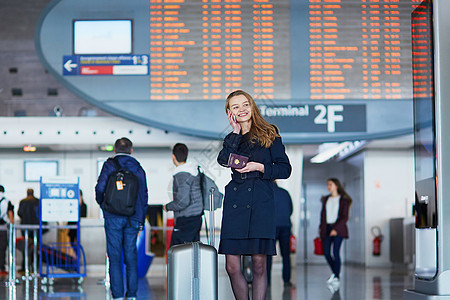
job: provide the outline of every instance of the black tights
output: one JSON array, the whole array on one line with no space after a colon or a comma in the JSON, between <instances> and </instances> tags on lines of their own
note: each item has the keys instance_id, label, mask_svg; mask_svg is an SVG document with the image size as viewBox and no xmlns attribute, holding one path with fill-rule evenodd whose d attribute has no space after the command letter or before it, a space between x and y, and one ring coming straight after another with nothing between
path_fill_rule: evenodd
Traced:
<instances>
[{"instance_id":1,"label":"black tights","mask_svg":"<svg viewBox=\"0 0 450 300\"><path fill-rule=\"evenodd\" d=\"M230 279L234 295L237 300L249 300L249 291L247 282L242 273L241 260L241 255L226 255L226 269ZM267 284L266 255L258 254L254 254L252 257L252 265L253 279L252 290L253 300L264 300L266 292Z\"/></svg>"}]
</instances>

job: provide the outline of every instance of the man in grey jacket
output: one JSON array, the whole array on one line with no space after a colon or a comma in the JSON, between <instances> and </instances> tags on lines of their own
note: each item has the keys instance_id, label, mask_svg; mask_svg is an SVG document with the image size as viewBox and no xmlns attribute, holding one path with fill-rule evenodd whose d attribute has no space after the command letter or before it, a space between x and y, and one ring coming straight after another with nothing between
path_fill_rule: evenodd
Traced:
<instances>
[{"instance_id":1,"label":"man in grey jacket","mask_svg":"<svg viewBox=\"0 0 450 300\"><path fill-rule=\"evenodd\" d=\"M200 241L200 232L202 224L203 203L200 185L200 177L198 173L197 166L187 163L188 149L185 144L177 143L172 150L172 159L175 166L176 166L173 177L173 200L162 207L166 211L174 211L175 223L170 246L181 244L188 242Z\"/></svg>"}]
</instances>

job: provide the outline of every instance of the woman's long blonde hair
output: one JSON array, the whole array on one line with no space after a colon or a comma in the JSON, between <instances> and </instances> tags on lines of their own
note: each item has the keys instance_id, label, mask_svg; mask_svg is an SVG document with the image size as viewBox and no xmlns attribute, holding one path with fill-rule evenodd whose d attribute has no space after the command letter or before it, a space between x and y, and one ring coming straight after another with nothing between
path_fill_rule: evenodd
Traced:
<instances>
[{"instance_id":1,"label":"woman's long blonde hair","mask_svg":"<svg viewBox=\"0 0 450 300\"><path fill-rule=\"evenodd\" d=\"M250 104L251 110L251 114L252 124L249 133L250 139L253 143L256 139L264 148L269 148L272 144L276 137L280 136L278 133L278 128L274 125L269 124L268 122L264 120L253 98L247 93L241 90L236 90L229 94L226 100L225 111L230 108L229 105L230 99L236 96L243 95L246 97Z\"/></svg>"}]
</instances>

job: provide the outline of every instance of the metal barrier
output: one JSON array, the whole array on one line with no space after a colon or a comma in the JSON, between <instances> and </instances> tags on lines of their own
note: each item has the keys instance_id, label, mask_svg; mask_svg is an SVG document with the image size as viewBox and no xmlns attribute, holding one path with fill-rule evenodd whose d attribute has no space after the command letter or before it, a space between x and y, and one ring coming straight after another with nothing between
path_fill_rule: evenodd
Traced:
<instances>
[{"instance_id":1,"label":"metal barrier","mask_svg":"<svg viewBox=\"0 0 450 300\"><path fill-rule=\"evenodd\" d=\"M8 247L9 245L8 251L9 255L8 260L9 258L9 267L8 280L5 284L10 287L11 287L15 286L16 282L15 274L16 276L15 267L15 235L14 224L9 223L11 224L8 224L9 236Z\"/></svg>"},{"instance_id":2,"label":"metal barrier","mask_svg":"<svg viewBox=\"0 0 450 300\"><path fill-rule=\"evenodd\" d=\"M109 266L110 264L108 255L106 253L105 258L105 277L106 278L99 280L97 284L102 285L104 285L106 289L109 289L110 287L110 281L109 270Z\"/></svg>"},{"instance_id":3,"label":"metal barrier","mask_svg":"<svg viewBox=\"0 0 450 300\"><path fill-rule=\"evenodd\" d=\"M8 230L8 253L9 267L8 280L4 284L9 287L15 287L15 285L19 283L19 279L15 277L17 272L16 255L16 239L17 235L16 232L18 229L24 231L24 275L20 279L26 282L34 279L35 278L39 278L38 263L38 237L39 225L18 225L9 223L7 227L0 227L0 230ZM29 261L29 232L30 230L34 232L33 237L33 272L30 274ZM58 225L43 225L42 229L53 229L78 228L74 225L68 225L64 226ZM97 225L98 226L86 226L89 227L101 227Z\"/></svg>"},{"instance_id":4,"label":"metal barrier","mask_svg":"<svg viewBox=\"0 0 450 300\"><path fill-rule=\"evenodd\" d=\"M9 235L8 246L9 268L8 280L4 284L9 287L15 287L20 282L18 277L16 279L16 238L17 234L16 233L17 229L24 230L24 254L25 264L24 275L19 278L26 283L40 277L38 269L38 237L39 225L33 225L11 224L11 223L4 227L0 226L0 230L8 230ZM34 232L33 237L33 268L32 273L30 273L29 266L29 251L28 247L29 233L30 230ZM98 283L105 286L106 288L110 288L109 267L109 259L105 252L105 278ZM77 228L77 225L43 225L42 229L62 229L69 228L67 229ZM151 230L162 230L165 236L167 230L172 229L166 226L159 227L155 226L151 226ZM103 225L82 225L81 228L98 227L103 227Z\"/></svg>"},{"instance_id":5,"label":"metal barrier","mask_svg":"<svg viewBox=\"0 0 450 300\"><path fill-rule=\"evenodd\" d=\"M24 230L24 263L25 267L24 274L25 275L20 278L24 281L31 281L35 278L39 277L37 266L37 232L39 229L39 225L16 225L9 223L7 229L9 234L8 247L9 266L8 281L4 282L6 286L14 286L20 281L16 276L16 235L17 237L16 230L19 229ZM29 265L29 232L30 230L34 231L33 246L33 275L30 274Z\"/></svg>"}]
</instances>

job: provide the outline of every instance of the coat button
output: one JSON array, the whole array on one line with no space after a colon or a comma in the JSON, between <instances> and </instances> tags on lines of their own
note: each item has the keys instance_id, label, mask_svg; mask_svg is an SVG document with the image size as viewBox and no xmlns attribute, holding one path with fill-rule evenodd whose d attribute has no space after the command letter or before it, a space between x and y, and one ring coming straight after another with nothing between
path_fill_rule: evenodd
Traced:
<instances>
[{"instance_id":1,"label":"coat button","mask_svg":"<svg viewBox=\"0 0 450 300\"><path fill-rule=\"evenodd\" d=\"M247 208L250 208L252 206L248 205L247 204Z\"/></svg>"},{"instance_id":2,"label":"coat button","mask_svg":"<svg viewBox=\"0 0 450 300\"><path fill-rule=\"evenodd\" d=\"M233 190L236 191L237 191L237 187L234 187Z\"/></svg>"},{"instance_id":3,"label":"coat button","mask_svg":"<svg viewBox=\"0 0 450 300\"><path fill-rule=\"evenodd\" d=\"M250 188L248 188L248 190L250 193L252 189Z\"/></svg>"},{"instance_id":4,"label":"coat button","mask_svg":"<svg viewBox=\"0 0 450 300\"><path fill-rule=\"evenodd\" d=\"M235 204L234 203L233 208L237 208L237 205Z\"/></svg>"}]
</instances>

